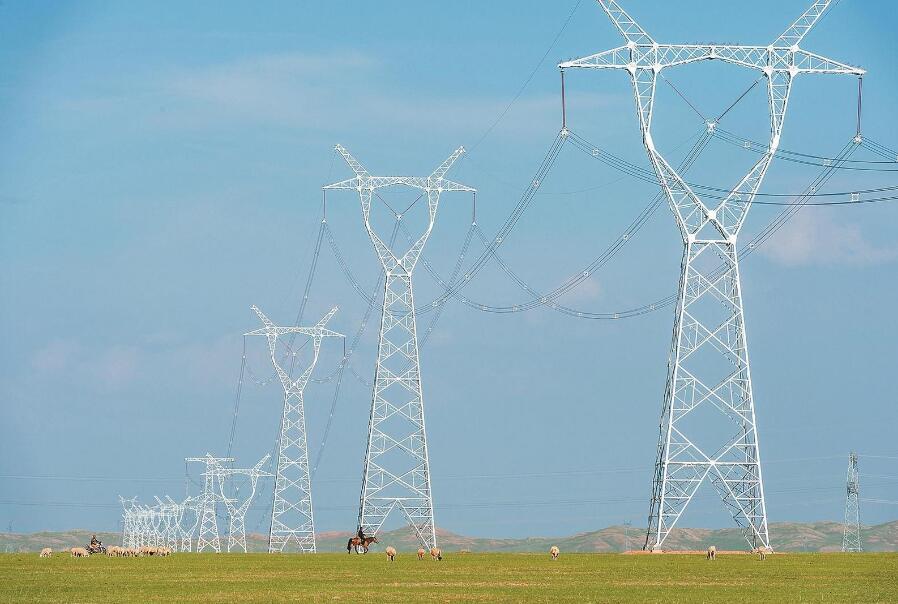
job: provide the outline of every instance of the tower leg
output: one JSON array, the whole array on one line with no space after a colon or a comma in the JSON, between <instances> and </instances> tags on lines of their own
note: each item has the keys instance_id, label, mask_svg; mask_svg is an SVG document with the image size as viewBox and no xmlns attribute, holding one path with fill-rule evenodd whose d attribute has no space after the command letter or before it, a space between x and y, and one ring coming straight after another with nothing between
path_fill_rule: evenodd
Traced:
<instances>
[{"instance_id":1,"label":"tower leg","mask_svg":"<svg viewBox=\"0 0 898 604\"><path fill-rule=\"evenodd\" d=\"M278 448L278 460L269 541L269 553L283 552L288 547L306 553L315 553L316 549L311 490L303 399L301 392L288 392L285 397L284 409Z\"/></svg>"},{"instance_id":2,"label":"tower leg","mask_svg":"<svg viewBox=\"0 0 898 604\"><path fill-rule=\"evenodd\" d=\"M397 267L396 272L388 271L385 283L385 292L374 387L359 513L359 525L368 534L376 534L390 513L397 508L402 512L425 548L435 547L436 539L425 429L424 413L411 274Z\"/></svg>"},{"instance_id":3,"label":"tower leg","mask_svg":"<svg viewBox=\"0 0 898 604\"><path fill-rule=\"evenodd\" d=\"M691 236L684 252L677 310L662 413L646 549L660 549L702 483L708 480L715 488L751 547L770 547L742 303L737 253L734 241L695 240Z\"/></svg>"}]
</instances>

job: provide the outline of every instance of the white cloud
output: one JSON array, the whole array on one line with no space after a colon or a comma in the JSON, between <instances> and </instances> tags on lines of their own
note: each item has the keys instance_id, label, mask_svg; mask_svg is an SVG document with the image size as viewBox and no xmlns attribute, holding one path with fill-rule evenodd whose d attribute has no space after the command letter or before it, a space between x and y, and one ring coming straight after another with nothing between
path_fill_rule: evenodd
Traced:
<instances>
[{"instance_id":1,"label":"white cloud","mask_svg":"<svg viewBox=\"0 0 898 604\"><path fill-rule=\"evenodd\" d=\"M603 295L603 289L598 281L595 277L591 276L585 279L569 292L563 296L562 303L569 304L592 302L597 300Z\"/></svg>"},{"instance_id":2,"label":"white cloud","mask_svg":"<svg viewBox=\"0 0 898 604\"><path fill-rule=\"evenodd\" d=\"M369 56L350 52L343 55L325 56L291 53L263 55L180 73L168 78L162 85L174 99L170 110L160 119L172 126L196 127L231 119L285 127L315 129L339 126L346 131L369 128L400 128L465 134L484 130L504 108L508 97L447 95L441 90L426 92L388 85L389 68ZM521 97L496 130L508 136L555 131L558 125L559 101L556 94ZM593 108L607 104L609 96L597 94L584 94L577 100L580 107Z\"/></svg>"},{"instance_id":3,"label":"white cloud","mask_svg":"<svg viewBox=\"0 0 898 604\"><path fill-rule=\"evenodd\" d=\"M859 225L836 220L832 212L820 209L806 209L800 211L761 248L761 252L768 258L780 264L788 266L819 265L868 265L890 262L898 258L898 249L893 246L880 246L868 240L864 235Z\"/></svg>"}]
</instances>

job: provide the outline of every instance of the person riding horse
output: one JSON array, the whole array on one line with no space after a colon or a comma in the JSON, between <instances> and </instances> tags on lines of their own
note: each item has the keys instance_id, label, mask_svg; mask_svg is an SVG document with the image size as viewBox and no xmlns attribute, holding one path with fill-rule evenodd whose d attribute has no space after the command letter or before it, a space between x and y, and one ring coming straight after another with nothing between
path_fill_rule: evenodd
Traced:
<instances>
[{"instance_id":1,"label":"person riding horse","mask_svg":"<svg viewBox=\"0 0 898 604\"><path fill-rule=\"evenodd\" d=\"M357 537L362 541L364 541L365 537L363 526L360 525L357 532Z\"/></svg>"}]
</instances>

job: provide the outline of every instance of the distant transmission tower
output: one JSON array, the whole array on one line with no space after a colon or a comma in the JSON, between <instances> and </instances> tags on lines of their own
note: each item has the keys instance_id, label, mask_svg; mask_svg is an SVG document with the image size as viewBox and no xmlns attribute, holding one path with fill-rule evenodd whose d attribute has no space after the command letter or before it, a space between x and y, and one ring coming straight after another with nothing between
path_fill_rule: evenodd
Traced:
<instances>
[{"instance_id":1,"label":"distant transmission tower","mask_svg":"<svg viewBox=\"0 0 898 604\"><path fill-rule=\"evenodd\" d=\"M862 552L860 532L859 511L859 489L858 454L853 452L849 456L849 462L847 474L847 490L844 525L842 552Z\"/></svg>"},{"instance_id":2,"label":"distant transmission tower","mask_svg":"<svg viewBox=\"0 0 898 604\"><path fill-rule=\"evenodd\" d=\"M257 307L253 308L265 327L244 334L250 336L266 336L272 363L284 389L285 395L280 435L272 515L269 537L269 553L281 552L292 543L302 552L314 553L316 549L303 394L319 356L321 341L324 337L345 337L324 327L337 311L336 307L331 310L313 327L277 327ZM295 381L279 364L276 354L277 338L286 334L298 334L310 336L313 347L312 357L308 366Z\"/></svg>"},{"instance_id":3,"label":"distant transmission tower","mask_svg":"<svg viewBox=\"0 0 898 604\"><path fill-rule=\"evenodd\" d=\"M222 498L228 510L229 518L229 531L227 547L229 553L235 548L241 548L243 552L247 551L245 524L245 516L255 496L258 479L262 476L273 476L269 472L265 472L261 468L270 458L270 454L266 454L253 468L241 469L222 467L218 468L220 477L219 486ZM225 480L235 475L243 475L249 478L251 491L242 501L235 499L227 498L225 492Z\"/></svg>"},{"instance_id":4,"label":"distant transmission tower","mask_svg":"<svg viewBox=\"0 0 898 604\"><path fill-rule=\"evenodd\" d=\"M359 193L365 226L385 273L385 286L375 379L358 519L359 525L366 533L376 534L394 508L398 508L413 527L423 545L428 548L436 545L436 535L425 428L424 409L412 282L413 270L432 231L441 194L448 191L476 191L471 188L443 177L465 149L459 148L429 176L419 177L394 176L372 176L343 146L337 145L337 149L355 173L354 177L323 188L355 190ZM403 255L398 255L375 233L370 220L371 200L378 188L403 186L423 191L427 198L429 219L425 231Z\"/></svg>"},{"instance_id":5,"label":"distant transmission tower","mask_svg":"<svg viewBox=\"0 0 898 604\"><path fill-rule=\"evenodd\" d=\"M680 228L684 246L680 285L664 401L645 548L660 549L703 481L710 480L752 547L770 546L748 355L736 243L742 224L778 147L793 79L800 73L864 75L865 71L800 49L798 45L823 14L831 0L818 0L771 44L766 46L743 46L707 44L682 45L658 44L613 0L597 0L628 43L614 49L559 64L560 68L624 69L631 77L644 146ZM766 77L770 120L769 148L734 189L721 201L703 202L654 145L652 129L656 84L663 69L706 60L717 60L760 71ZM709 427L721 415L734 423L734 432Z\"/></svg>"},{"instance_id":6,"label":"distant transmission tower","mask_svg":"<svg viewBox=\"0 0 898 604\"><path fill-rule=\"evenodd\" d=\"M200 521L199 534L197 542L196 552L201 553L208 547L217 553L221 552L221 547L216 514L216 504L218 497L215 491L215 483L217 475L216 467L221 463L234 462L234 458L217 458L208 453L202 457L185 458L185 462L200 462L205 464L207 469L203 472L204 480L204 487L199 499L198 513Z\"/></svg>"}]
</instances>

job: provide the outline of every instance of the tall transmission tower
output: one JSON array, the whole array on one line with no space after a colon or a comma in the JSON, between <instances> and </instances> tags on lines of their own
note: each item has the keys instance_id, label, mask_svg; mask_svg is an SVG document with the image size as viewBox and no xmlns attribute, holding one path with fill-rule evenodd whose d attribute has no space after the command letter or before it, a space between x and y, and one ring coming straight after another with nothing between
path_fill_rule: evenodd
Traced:
<instances>
[{"instance_id":1,"label":"tall transmission tower","mask_svg":"<svg viewBox=\"0 0 898 604\"><path fill-rule=\"evenodd\" d=\"M849 462L847 474L847 490L842 548L842 552L862 552L859 516L859 486L858 457L857 453L853 452L849 456Z\"/></svg>"},{"instance_id":2,"label":"tall transmission tower","mask_svg":"<svg viewBox=\"0 0 898 604\"><path fill-rule=\"evenodd\" d=\"M365 227L385 272L385 285L375 378L359 512L359 529L375 535L394 508L398 508L412 526L423 545L428 548L436 546L436 537L424 415L424 407L412 280L413 270L432 231L441 194L450 191L476 192L471 188L443 177L465 149L459 148L427 177L373 176L341 145L335 147L356 175L352 178L328 185L323 188L354 190L359 194ZM374 231L370 218L371 202L376 190L394 185L422 190L428 201L428 221L425 232L400 256Z\"/></svg>"},{"instance_id":3,"label":"tall transmission tower","mask_svg":"<svg viewBox=\"0 0 898 604\"><path fill-rule=\"evenodd\" d=\"M203 472L204 480L204 487L198 503L198 513L200 521L200 526L196 549L196 553L201 553L208 547L217 553L221 552L221 547L216 514L216 503L219 498L215 491L215 485L218 465L224 462L233 462L234 458L217 458L208 453L202 457L185 458L185 462L197 462L204 463L207 469Z\"/></svg>"},{"instance_id":4,"label":"tall transmission tower","mask_svg":"<svg viewBox=\"0 0 898 604\"><path fill-rule=\"evenodd\" d=\"M314 553L316 549L309 463L308 456L303 394L319 356L321 342L324 337L345 337L328 329L326 325L337 311L335 306L314 327L277 327L254 305L252 309L258 316L265 327L247 333L246 336L266 336L272 363L283 387L285 395L278 450L278 455L271 523L269 535L269 553L281 552L292 544L301 552ZM312 359L296 380L280 366L276 355L277 338L286 334L301 334L309 337L313 346Z\"/></svg>"},{"instance_id":5,"label":"tall transmission tower","mask_svg":"<svg viewBox=\"0 0 898 604\"><path fill-rule=\"evenodd\" d=\"M620 69L630 74L644 146L678 225L684 246L679 293L663 407L645 548L660 549L702 483L710 480L752 547L770 547L742 301L736 238L778 147L793 81L798 74L837 74L863 76L864 70L802 50L798 45L824 13L831 0L818 0L771 44L763 46L703 44L674 45L657 43L615 0L597 0L627 43L623 46L559 64L559 68ZM766 152L722 201L703 202L654 145L652 126L656 85L662 70L709 59L760 71L766 79L769 105L770 137ZM709 428L722 415L733 423L735 430Z\"/></svg>"},{"instance_id":6,"label":"tall transmission tower","mask_svg":"<svg viewBox=\"0 0 898 604\"><path fill-rule=\"evenodd\" d=\"M270 454L266 454L253 468L241 469L222 467L218 468L220 478L219 483L222 498L226 505L229 516L229 530L227 548L228 553L235 548L241 548L243 552L247 551L245 524L245 517L251 503L255 496L258 479L262 476L272 476L272 474L261 469L264 464L270 459ZM237 475L248 476L251 492L241 501L227 497L225 493L225 484L227 479Z\"/></svg>"}]
</instances>

